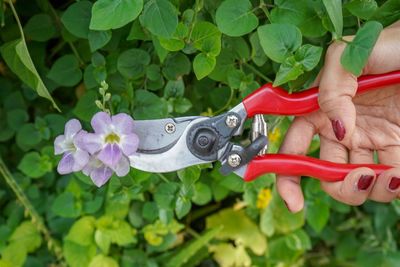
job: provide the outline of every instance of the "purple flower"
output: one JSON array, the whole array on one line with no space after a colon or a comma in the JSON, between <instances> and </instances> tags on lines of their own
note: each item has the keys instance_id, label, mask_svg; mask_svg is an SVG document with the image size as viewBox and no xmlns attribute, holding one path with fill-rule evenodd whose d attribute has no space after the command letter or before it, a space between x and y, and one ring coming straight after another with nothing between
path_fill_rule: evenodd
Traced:
<instances>
[{"instance_id":1,"label":"purple flower","mask_svg":"<svg viewBox=\"0 0 400 267\"><path fill-rule=\"evenodd\" d=\"M117 176L124 176L129 172L130 166L128 157L136 152L139 142L138 136L133 132L134 124L132 117L124 113L120 113L111 117L107 112L99 112L93 116L91 123L94 133L85 133L79 136L79 143L92 155L107 167L116 172ZM99 175L90 175L92 179L96 180L95 184L101 184L103 180L108 180L107 175ZM96 169L101 168L96 161ZM104 168L103 173L108 175L108 172Z\"/></svg>"},{"instance_id":2,"label":"purple flower","mask_svg":"<svg viewBox=\"0 0 400 267\"><path fill-rule=\"evenodd\" d=\"M82 147L77 141L80 135L86 133L82 129L82 127L79 121L75 119L71 119L66 123L65 128L64 134L57 137L54 142L55 150L55 154L58 155L63 154L62 158L59 163L57 169L60 174L66 174L82 170L84 166L88 163L89 159L89 154Z\"/></svg>"}]
</instances>

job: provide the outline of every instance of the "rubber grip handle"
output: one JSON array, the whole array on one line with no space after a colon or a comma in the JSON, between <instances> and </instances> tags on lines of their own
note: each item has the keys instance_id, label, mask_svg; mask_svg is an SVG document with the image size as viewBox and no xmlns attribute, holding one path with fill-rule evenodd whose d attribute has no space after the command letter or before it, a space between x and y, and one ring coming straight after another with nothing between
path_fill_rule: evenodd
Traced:
<instances>
[{"instance_id":1,"label":"rubber grip handle","mask_svg":"<svg viewBox=\"0 0 400 267\"><path fill-rule=\"evenodd\" d=\"M255 157L248 165L243 178L246 181L251 181L263 174L272 173L299 176L308 176L316 178L323 181L334 182L343 180L348 173L354 169L360 167L367 167L373 169L377 175L392 167L384 165L374 164L340 164L309 157L300 155L276 154L269 154Z\"/></svg>"},{"instance_id":2,"label":"rubber grip handle","mask_svg":"<svg viewBox=\"0 0 400 267\"><path fill-rule=\"evenodd\" d=\"M257 114L286 115L303 115L315 111L319 109L318 100L318 87L311 88L301 92L289 94L287 91L279 87L273 87L272 84L266 84L255 91L244 99L243 103L247 112L247 117L252 117ZM357 94L359 94L382 87L395 84L400 83L400 71L391 72L391 73L363 76L358 79L358 87Z\"/></svg>"}]
</instances>

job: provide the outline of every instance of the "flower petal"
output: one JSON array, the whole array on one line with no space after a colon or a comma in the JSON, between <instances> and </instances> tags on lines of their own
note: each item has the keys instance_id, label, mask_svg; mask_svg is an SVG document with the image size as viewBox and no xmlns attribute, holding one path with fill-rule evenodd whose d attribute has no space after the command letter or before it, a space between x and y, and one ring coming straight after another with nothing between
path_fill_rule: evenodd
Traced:
<instances>
[{"instance_id":1,"label":"flower petal","mask_svg":"<svg viewBox=\"0 0 400 267\"><path fill-rule=\"evenodd\" d=\"M135 134L128 134L130 135L126 135L121 139L120 146L123 152L126 156L129 156L133 154L137 151L139 143L139 139L137 135Z\"/></svg>"},{"instance_id":2,"label":"flower petal","mask_svg":"<svg viewBox=\"0 0 400 267\"><path fill-rule=\"evenodd\" d=\"M118 163L122 156L122 153L118 145L114 143L110 144L107 144L100 152L98 156L99 161L100 160L106 165L112 168L114 168Z\"/></svg>"},{"instance_id":3,"label":"flower petal","mask_svg":"<svg viewBox=\"0 0 400 267\"><path fill-rule=\"evenodd\" d=\"M79 148L92 154L96 153L96 152L101 150L103 146L103 141L100 135L91 133L88 133L84 131L83 131L79 133L74 137L74 144Z\"/></svg>"},{"instance_id":4,"label":"flower petal","mask_svg":"<svg viewBox=\"0 0 400 267\"><path fill-rule=\"evenodd\" d=\"M102 167L94 169L90 174L90 176L93 182L97 187L101 187L103 185L109 180L113 173L111 169L106 166L103 165Z\"/></svg>"},{"instance_id":5,"label":"flower petal","mask_svg":"<svg viewBox=\"0 0 400 267\"><path fill-rule=\"evenodd\" d=\"M73 154L74 159L74 163L72 169L75 172L77 172L83 169L87 164L89 160L89 156L88 152L78 149Z\"/></svg>"},{"instance_id":6,"label":"flower petal","mask_svg":"<svg viewBox=\"0 0 400 267\"><path fill-rule=\"evenodd\" d=\"M100 133L108 133L110 132L111 124L111 118L109 114L105 112L97 112L93 117L91 121L92 128L94 129L95 133L99 134Z\"/></svg>"},{"instance_id":7,"label":"flower petal","mask_svg":"<svg viewBox=\"0 0 400 267\"><path fill-rule=\"evenodd\" d=\"M123 134L130 134L133 132L134 122L131 116L125 113L119 113L119 114L112 116L112 123L114 127L114 131L122 135Z\"/></svg>"},{"instance_id":8,"label":"flower petal","mask_svg":"<svg viewBox=\"0 0 400 267\"><path fill-rule=\"evenodd\" d=\"M62 154L68 150L65 147L65 135L60 135L58 136L57 136L54 142L54 151L55 155L59 155Z\"/></svg>"},{"instance_id":9,"label":"flower petal","mask_svg":"<svg viewBox=\"0 0 400 267\"><path fill-rule=\"evenodd\" d=\"M120 160L114 169L114 172L115 170L117 176L122 177L128 174L130 170L130 163L127 157L123 156L122 156Z\"/></svg>"},{"instance_id":10,"label":"flower petal","mask_svg":"<svg viewBox=\"0 0 400 267\"><path fill-rule=\"evenodd\" d=\"M73 153L65 153L59 163L57 169L58 173L62 175L66 174L71 173L73 172L74 160Z\"/></svg>"},{"instance_id":11,"label":"flower petal","mask_svg":"<svg viewBox=\"0 0 400 267\"><path fill-rule=\"evenodd\" d=\"M67 139L69 139L71 138L82 129L81 123L76 119L70 119L65 125L65 129L64 133Z\"/></svg>"}]
</instances>

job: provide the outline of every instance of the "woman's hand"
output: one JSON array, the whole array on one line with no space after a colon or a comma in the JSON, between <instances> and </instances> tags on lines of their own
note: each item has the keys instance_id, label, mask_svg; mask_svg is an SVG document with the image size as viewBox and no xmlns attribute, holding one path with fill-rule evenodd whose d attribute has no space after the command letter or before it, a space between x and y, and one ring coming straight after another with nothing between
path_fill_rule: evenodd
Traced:
<instances>
[{"instance_id":1,"label":"woman's hand","mask_svg":"<svg viewBox=\"0 0 400 267\"><path fill-rule=\"evenodd\" d=\"M352 205L361 205L367 198L381 202L389 202L398 196L400 192L400 85L387 87L372 91L359 96L355 96L357 89L357 77L345 70L340 63L340 58L345 47L344 42L335 42L328 49L325 60L325 64L316 82L320 88L319 101L321 110L306 116L296 118L288 131L279 153L292 154L306 154L314 133L320 135L320 159L341 163L374 163L374 151L377 151L380 163L395 166L376 177L374 171L368 168L358 168L349 173L343 181L333 183L321 182L322 188L330 195L337 200ZM379 74L394 71L400 69L400 21L383 30L371 54L368 62L362 74ZM278 191L292 212L300 211L304 205L304 200L300 186L300 177L279 175L277 182Z\"/></svg>"}]
</instances>

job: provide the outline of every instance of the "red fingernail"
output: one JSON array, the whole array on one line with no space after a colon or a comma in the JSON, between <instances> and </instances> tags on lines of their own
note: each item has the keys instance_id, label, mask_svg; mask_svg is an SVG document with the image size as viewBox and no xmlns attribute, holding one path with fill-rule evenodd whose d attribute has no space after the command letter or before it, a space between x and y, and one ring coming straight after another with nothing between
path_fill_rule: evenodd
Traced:
<instances>
[{"instance_id":1,"label":"red fingernail","mask_svg":"<svg viewBox=\"0 0 400 267\"><path fill-rule=\"evenodd\" d=\"M392 177L392 178L389 184L389 189L392 191L394 191L400 187L400 178L396 177Z\"/></svg>"},{"instance_id":2,"label":"red fingernail","mask_svg":"<svg viewBox=\"0 0 400 267\"><path fill-rule=\"evenodd\" d=\"M340 120L333 120L331 121L333 130L336 137L339 141L342 141L344 138L346 131L343 124Z\"/></svg>"},{"instance_id":3,"label":"red fingernail","mask_svg":"<svg viewBox=\"0 0 400 267\"><path fill-rule=\"evenodd\" d=\"M374 176L370 175L362 175L359 179L357 184L357 188L360 190L367 190L373 182Z\"/></svg>"}]
</instances>

